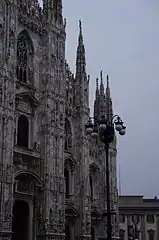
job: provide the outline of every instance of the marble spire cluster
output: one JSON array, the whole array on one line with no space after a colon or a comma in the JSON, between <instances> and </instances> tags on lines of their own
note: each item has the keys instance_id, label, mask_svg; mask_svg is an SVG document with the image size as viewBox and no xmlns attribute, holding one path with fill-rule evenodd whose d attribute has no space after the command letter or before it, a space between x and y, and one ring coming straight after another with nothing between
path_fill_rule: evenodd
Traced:
<instances>
[{"instance_id":1,"label":"marble spire cluster","mask_svg":"<svg viewBox=\"0 0 159 240\"><path fill-rule=\"evenodd\" d=\"M99 80L97 77L96 82L96 89L94 105L94 118L98 120L100 119L102 115L104 115L109 119L111 118L113 114L112 101L110 93L109 81L109 77L107 74L106 79L106 90L104 90L104 82L103 77L103 73L101 70L100 75L100 87L99 84Z\"/></svg>"}]
</instances>

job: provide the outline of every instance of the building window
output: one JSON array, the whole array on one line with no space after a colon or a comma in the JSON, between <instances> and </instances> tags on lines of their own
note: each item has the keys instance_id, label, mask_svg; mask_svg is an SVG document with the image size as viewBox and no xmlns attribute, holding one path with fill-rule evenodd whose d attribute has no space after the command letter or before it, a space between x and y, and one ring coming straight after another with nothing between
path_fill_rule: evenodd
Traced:
<instances>
[{"instance_id":1,"label":"building window","mask_svg":"<svg viewBox=\"0 0 159 240\"><path fill-rule=\"evenodd\" d=\"M147 222L150 223L154 223L154 215L147 215Z\"/></svg>"},{"instance_id":2,"label":"building window","mask_svg":"<svg viewBox=\"0 0 159 240\"><path fill-rule=\"evenodd\" d=\"M140 221L140 216L138 215L132 215L132 222L137 223L141 222Z\"/></svg>"},{"instance_id":3,"label":"building window","mask_svg":"<svg viewBox=\"0 0 159 240\"><path fill-rule=\"evenodd\" d=\"M124 240L125 238L125 232L122 228L121 230L120 228L119 235L120 240Z\"/></svg>"},{"instance_id":4,"label":"building window","mask_svg":"<svg viewBox=\"0 0 159 240\"><path fill-rule=\"evenodd\" d=\"M66 167L64 170L65 184L65 193L66 199L69 195L70 193L70 188L69 183L70 185L69 176L69 171Z\"/></svg>"},{"instance_id":5,"label":"building window","mask_svg":"<svg viewBox=\"0 0 159 240\"><path fill-rule=\"evenodd\" d=\"M65 150L67 151L71 151L72 149L72 136L71 125L69 121L67 120L69 119L65 119Z\"/></svg>"},{"instance_id":6,"label":"building window","mask_svg":"<svg viewBox=\"0 0 159 240\"><path fill-rule=\"evenodd\" d=\"M119 217L119 219L120 223L124 223L125 221L125 215L124 214L120 214Z\"/></svg>"},{"instance_id":7,"label":"building window","mask_svg":"<svg viewBox=\"0 0 159 240\"><path fill-rule=\"evenodd\" d=\"M92 175L89 176L90 190L90 195L93 200L93 194L94 196L93 189L93 180Z\"/></svg>"},{"instance_id":8,"label":"building window","mask_svg":"<svg viewBox=\"0 0 159 240\"><path fill-rule=\"evenodd\" d=\"M17 144L18 146L28 148L29 142L29 122L26 116L25 115L21 115L20 117L19 115L18 122L17 138Z\"/></svg>"},{"instance_id":9,"label":"building window","mask_svg":"<svg viewBox=\"0 0 159 240\"><path fill-rule=\"evenodd\" d=\"M154 240L155 238L155 231L153 230L148 230L148 240Z\"/></svg>"},{"instance_id":10,"label":"building window","mask_svg":"<svg viewBox=\"0 0 159 240\"><path fill-rule=\"evenodd\" d=\"M17 42L17 67L16 69L17 79L22 82L27 83L27 82L32 83L33 81L33 54L33 45L31 40L27 32L28 31L23 31L19 34Z\"/></svg>"}]
</instances>

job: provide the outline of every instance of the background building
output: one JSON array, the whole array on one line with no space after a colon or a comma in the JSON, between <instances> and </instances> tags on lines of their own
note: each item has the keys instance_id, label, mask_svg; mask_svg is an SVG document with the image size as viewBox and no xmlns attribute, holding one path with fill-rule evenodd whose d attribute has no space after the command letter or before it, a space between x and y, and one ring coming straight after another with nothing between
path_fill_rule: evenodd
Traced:
<instances>
[{"instance_id":1,"label":"background building","mask_svg":"<svg viewBox=\"0 0 159 240\"><path fill-rule=\"evenodd\" d=\"M89 77L86 72L85 50L83 40L81 22L79 24L79 34L76 59L76 74L72 74L65 59L66 21L63 20L62 11L62 0L43 0L43 11L36 0L0 0L0 6L0 240L5 239L21 240L42 239L46 235L48 239L90 239L105 238L106 228L106 218L104 213L106 209L105 154L103 145L96 139L92 139L85 134L85 125L89 117ZM116 172L116 140L110 147L111 208L115 213L112 220L114 236L118 236L118 206ZM108 117L112 117L112 104L108 80L105 92L101 71L100 88L97 81L96 97L94 105L94 116L98 119L104 114Z\"/></svg>"},{"instance_id":2,"label":"background building","mask_svg":"<svg viewBox=\"0 0 159 240\"><path fill-rule=\"evenodd\" d=\"M120 222L120 239L122 240L133 239L132 234L134 237L135 233L135 224L136 226L136 230L139 231L139 239L142 240L158 240L159 238L159 199L156 198L152 199L147 199L142 197L144 196L119 196L119 206L120 218L119 216Z\"/></svg>"}]
</instances>

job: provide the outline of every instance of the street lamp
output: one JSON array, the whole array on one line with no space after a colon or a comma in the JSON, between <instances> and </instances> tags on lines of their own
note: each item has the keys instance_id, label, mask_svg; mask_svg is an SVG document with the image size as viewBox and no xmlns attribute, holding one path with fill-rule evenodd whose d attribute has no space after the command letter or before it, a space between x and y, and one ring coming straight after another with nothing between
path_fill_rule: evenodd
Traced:
<instances>
[{"instance_id":1,"label":"street lamp","mask_svg":"<svg viewBox=\"0 0 159 240\"><path fill-rule=\"evenodd\" d=\"M120 135L125 135L125 132L126 128L123 124L123 122L119 116L118 115L114 115L110 120L105 118L104 114L98 122L95 118L94 121L94 125L92 122L92 118L89 118L89 121L85 124L86 134L91 134L92 137L95 138L99 136L101 141L103 142L105 146L106 158L106 182L107 186L106 190L107 198L107 239L110 240L112 239L112 234L111 215L112 215L110 203L110 185L109 166L109 145L113 142L115 134L115 130L119 132ZM115 125L115 129L114 129L114 125Z\"/></svg>"}]
</instances>

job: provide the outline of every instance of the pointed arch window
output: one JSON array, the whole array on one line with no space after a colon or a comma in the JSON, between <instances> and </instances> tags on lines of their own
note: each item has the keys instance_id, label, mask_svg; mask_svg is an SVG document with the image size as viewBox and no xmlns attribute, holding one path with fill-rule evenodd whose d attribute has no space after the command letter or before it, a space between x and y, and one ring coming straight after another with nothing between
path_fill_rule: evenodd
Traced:
<instances>
[{"instance_id":1,"label":"pointed arch window","mask_svg":"<svg viewBox=\"0 0 159 240\"><path fill-rule=\"evenodd\" d=\"M90 194L92 200L93 198L93 194L94 196L93 191L93 179L91 173L89 177L90 187Z\"/></svg>"},{"instance_id":2,"label":"pointed arch window","mask_svg":"<svg viewBox=\"0 0 159 240\"><path fill-rule=\"evenodd\" d=\"M16 71L17 79L22 82L27 83L33 83L33 55L34 57L33 45L31 39L26 31L22 31L19 35L18 37L17 44L17 66Z\"/></svg>"},{"instance_id":3,"label":"pointed arch window","mask_svg":"<svg viewBox=\"0 0 159 240\"><path fill-rule=\"evenodd\" d=\"M18 146L28 148L29 142L29 122L26 116L24 115L20 115L18 119L18 123L17 136L17 144Z\"/></svg>"},{"instance_id":4,"label":"pointed arch window","mask_svg":"<svg viewBox=\"0 0 159 240\"><path fill-rule=\"evenodd\" d=\"M72 136L71 125L67 118L65 120L65 150L67 151L71 151L72 149Z\"/></svg>"},{"instance_id":5,"label":"pointed arch window","mask_svg":"<svg viewBox=\"0 0 159 240\"><path fill-rule=\"evenodd\" d=\"M69 174L70 176L69 171L65 166L64 172L65 182L65 196L68 197L70 193L70 178Z\"/></svg>"}]
</instances>

